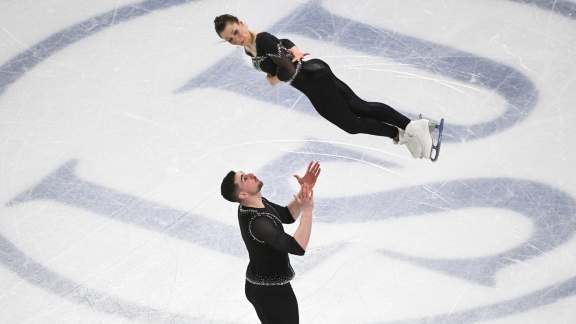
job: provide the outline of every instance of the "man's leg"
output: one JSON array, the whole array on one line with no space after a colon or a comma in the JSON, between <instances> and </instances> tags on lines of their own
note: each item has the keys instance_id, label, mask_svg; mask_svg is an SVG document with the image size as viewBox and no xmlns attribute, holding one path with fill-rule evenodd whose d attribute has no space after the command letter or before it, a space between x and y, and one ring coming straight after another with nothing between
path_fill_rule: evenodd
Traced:
<instances>
[{"instance_id":1,"label":"man's leg","mask_svg":"<svg viewBox=\"0 0 576 324\"><path fill-rule=\"evenodd\" d=\"M250 283L251 282L246 281L245 288L245 294L249 302L252 304L256 311L258 317L262 323L266 323L266 319L264 315L259 308L260 308L259 304L259 300L260 298L258 295L258 286Z\"/></svg>"},{"instance_id":2,"label":"man's leg","mask_svg":"<svg viewBox=\"0 0 576 324\"><path fill-rule=\"evenodd\" d=\"M299 323L299 316L297 300L292 288L290 284L266 286L262 285L256 285L246 282L246 292L248 300L252 303L259 317L263 324L273 323L276 324L295 324Z\"/></svg>"}]
</instances>

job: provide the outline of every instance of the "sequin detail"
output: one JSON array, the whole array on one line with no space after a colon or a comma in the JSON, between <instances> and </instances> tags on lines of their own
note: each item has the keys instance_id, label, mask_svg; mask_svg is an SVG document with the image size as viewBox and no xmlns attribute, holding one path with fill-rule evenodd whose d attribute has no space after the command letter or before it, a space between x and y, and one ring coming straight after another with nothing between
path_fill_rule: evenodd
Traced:
<instances>
[{"instance_id":1,"label":"sequin detail","mask_svg":"<svg viewBox=\"0 0 576 324\"><path fill-rule=\"evenodd\" d=\"M299 73L301 69L302 63L302 61L299 61L296 67L296 70L294 74L286 83L291 84L297 76Z\"/></svg>"},{"instance_id":2,"label":"sequin detail","mask_svg":"<svg viewBox=\"0 0 576 324\"><path fill-rule=\"evenodd\" d=\"M261 213L255 212L253 213L252 213L248 228L249 228L249 233L252 239L262 244L266 244L266 242L260 240L253 235L252 230L252 225L253 220L260 216L265 217L271 219L276 227L279 227L277 222L281 223L281 221L274 215L267 213Z\"/></svg>"},{"instance_id":3,"label":"sequin detail","mask_svg":"<svg viewBox=\"0 0 576 324\"><path fill-rule=\"evenodd\" d=\"M267 56L254 56L256 57L252 57L252 64L254 68L260 72L263 72L260 66L262 62L268 58Z\"/></svg>"},{"instance_id":4,"label":"sequin detail","mask_svg":"<svg viewBox=\"0 0 576 324\"><path fill-rule=\"evenodd\" d=\"M269 286L274 285L283 285L288 283L295 277L295 273L290 264L289 269L292 274L285 276L275 276L267 277L263 276L255 275L250 272L250 268L247 269L246 276L246 280L252 284Z\"/></svg>"},{"instance_id":5,"label":"sequin detail","mask_svg":"<svg viewBox=\"0 0 576 324\"><path fill-rule=\"evenodd\" d=\"M249 228L249 232L250 236L253 240L263 244L267 243L258 239L252 234L251 227L252 222L255 218L259 216L263 216L267 217L272 220L275 226L280 227L277 225L282 223L280 219L275 215L268 213L263 212L259 212L255 210L242 208L242 204L239 207L239 212L241 213L242 217L250 216L251 217L248 228ZM273 206L264 201L265 204L272 209L278 214L278 213L274 208Z\"/></svg>"},{"instance_id":6,"label":"sequin detail","mask_svg":"<svg viewBox=\"0 0 576 324\"><path fill-rule=\"evenodd\" d=\"M285 48L282 44L278 44L277 47L278 51L277 54L268 53L268 54L262 56L258 56L258 52L256 52L256 56L251 56L252 65L256 70L260 72L265 72L261 68L261 63L271 56L279 58L283 57L282 56L282 51L286 52L286 56L292 59L293 57L289 50ZM297 64L295 72L286 83L290 84L296 77L300 71L302 63L300 60ZM277 75L278 73L278 67L277 69Z\"/></svg>"}]
</instances>

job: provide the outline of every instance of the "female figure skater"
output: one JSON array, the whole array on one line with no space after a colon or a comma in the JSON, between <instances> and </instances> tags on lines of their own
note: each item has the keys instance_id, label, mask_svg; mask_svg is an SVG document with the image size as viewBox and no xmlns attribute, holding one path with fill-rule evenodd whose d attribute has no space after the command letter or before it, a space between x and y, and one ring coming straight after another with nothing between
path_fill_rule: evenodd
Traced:
<instances>
[{"instance_id":1,"label":"female figure skater","mask_svg":"<svg viewBox=\"0 0 576 324\"><path fill-rule=\"evenodd\" d=\"M430 132L428 120L422 119L412 121L386 104L375 102L367 102L358 97L347 85L335 76L328 65L320 59L302 60L308 53L302 53L289 39L278 39L273 35L266 32L256 32L248 29L244 22L231 15L225 14L215 18L214 22L216 32L222 39L233 45L243 46L247 55L251 57L253 65L257 70L267 73L266 79L270 85L275 85L280 82L286 82L306 95L318 113L329 121L350 134L364 133L379 136L385 136L393 139L393 144L405 144L413 157L430 159L432 148L432 138Z\"/></svg>"}]
</instances>

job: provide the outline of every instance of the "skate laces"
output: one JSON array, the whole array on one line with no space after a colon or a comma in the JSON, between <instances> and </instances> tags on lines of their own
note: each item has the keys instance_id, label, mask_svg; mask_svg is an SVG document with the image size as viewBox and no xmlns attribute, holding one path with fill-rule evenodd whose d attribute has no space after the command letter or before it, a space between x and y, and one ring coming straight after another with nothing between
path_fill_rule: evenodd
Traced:
<instances>
[{"instance_id":1,"label":"skate laces","mask_svg":"<svg viewBox=\"0 0 576 324\"><path fill-rule=\"evenodd\" d=\"M421 158L430 159L430 154L433 147L432 139L430 134L429 121L425 119L418 119L420 120L413 121L407 126L406 131L408 135L409 135L420 143L421 151ZM428 152L428 148L430 149Z\"/></svg>"},{"instance_id":2,"label":"skate laces","mask_svg":"<svg viewBox=\"0 0 576 324\"><path fill-rule=\"evenodd\" d=\"M404 130L400 129L399 130L399 139L398 141L394 141L394 144L403 145L405 145L408 149L413 157L414 158L420 158L421 154L422 154L421 150L421 146L418 139L408 134L406 134Z\"/></svg>"}]
</instances>

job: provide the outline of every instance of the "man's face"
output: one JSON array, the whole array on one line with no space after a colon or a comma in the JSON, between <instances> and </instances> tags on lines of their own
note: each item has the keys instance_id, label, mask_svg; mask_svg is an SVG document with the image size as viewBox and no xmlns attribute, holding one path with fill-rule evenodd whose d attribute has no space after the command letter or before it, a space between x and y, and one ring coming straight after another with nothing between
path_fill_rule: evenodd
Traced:
<instances>
[{"instance_id":1,"label":"man's face","mask_svg":"<svg viewBox=\"0 0 576 324\"><path fill-rule=\"evenodd\" d=\"M237 171L235 177L235 182L239 189L239 194L245 193L249 195L254 195L261 191L263 184L253 173L245 173L241 171Z\"/></svg>"}]
</instances>

